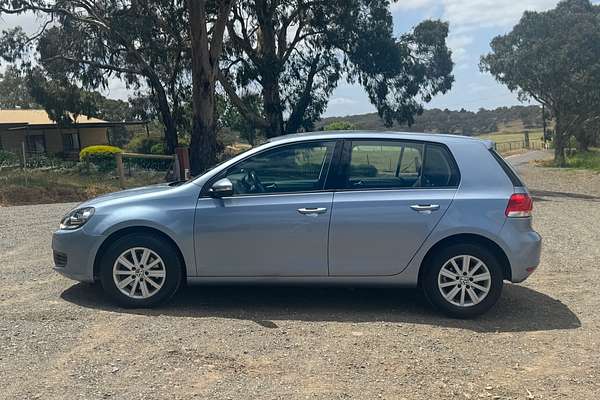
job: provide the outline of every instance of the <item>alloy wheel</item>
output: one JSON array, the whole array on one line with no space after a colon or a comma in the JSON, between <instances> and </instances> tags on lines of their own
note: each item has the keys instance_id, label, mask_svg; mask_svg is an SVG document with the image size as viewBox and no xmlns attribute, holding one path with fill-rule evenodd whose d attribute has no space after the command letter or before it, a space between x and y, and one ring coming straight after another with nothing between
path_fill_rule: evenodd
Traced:
<instances>
[{"instance_id":1,"label":"alloy wheel","mask_svg":"<svg viewBox=\"0 0 600 400\"><path fill-rule=\"evenodd\" d=\"M478 304L486 298L491 288L492 279L490 271L483 261L471 255L460 255L452 258L443 265L438 275L438 288L445 300L456 306L463 307L470 307Z\"/></svg>"},{"instance_id":2,"label":"alloy wheel","mask_svg":"<svg viewBox=\"0 0 600 400\"><path fill-rule=\"evenodd\" d=\"M120 292L133 299L147 299L158 293L165 283L166 273L166 268L162 259L157 253L150 249L143 247L136 247L124 251L116 260L113 266L113 279L116 286Z\"/></svg>"}]
</instances>

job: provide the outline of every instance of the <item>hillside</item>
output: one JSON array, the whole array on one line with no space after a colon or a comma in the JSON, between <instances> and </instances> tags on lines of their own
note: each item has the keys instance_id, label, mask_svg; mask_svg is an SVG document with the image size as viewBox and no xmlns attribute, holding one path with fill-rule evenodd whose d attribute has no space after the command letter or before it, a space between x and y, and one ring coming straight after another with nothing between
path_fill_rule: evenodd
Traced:
<instances>
[{"instance_id":1,"label":"hillside","mask_svg":"<svg viewBox=\"0 0 600 400\"><path fill-rule=\"evenodd\" d=\"M459 134L471 136L484 134L505 133L514 133L542 129L542 111L540 106L514 106L512 107L502 107L491 110L481 109L476 112L463 110L457 111L435 109L425 110L423 114L417 117L414 125L410 127L406 125L395 125L387 128L376 113L338 117L325 118L316 123L316 129L324 129L333 122L343 122L351 124L355 129L374 130L397 130L415 132L433 132Z\"/></svg>"}]
</instances>

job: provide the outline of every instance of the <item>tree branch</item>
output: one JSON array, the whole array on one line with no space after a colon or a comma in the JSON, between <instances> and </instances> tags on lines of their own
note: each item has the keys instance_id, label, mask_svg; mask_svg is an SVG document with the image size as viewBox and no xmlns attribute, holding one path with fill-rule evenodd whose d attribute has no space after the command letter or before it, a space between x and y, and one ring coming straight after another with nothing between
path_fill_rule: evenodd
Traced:
<instances>
[{"instance_id":1,"label":"tree branch","mask_svg":"<svg viewBox=\"0 0 600 400\"><path fill-rule=\"evenodd\" d=\"M219 69L217 74L217 78L228 96L230 100L238 110L244 117L246 119L252 123L258 128L266 129L269 125L268 121L258 115L250 110L246 106L242 100L237 94L235 89Z\"/></svg>"}]
</instances>

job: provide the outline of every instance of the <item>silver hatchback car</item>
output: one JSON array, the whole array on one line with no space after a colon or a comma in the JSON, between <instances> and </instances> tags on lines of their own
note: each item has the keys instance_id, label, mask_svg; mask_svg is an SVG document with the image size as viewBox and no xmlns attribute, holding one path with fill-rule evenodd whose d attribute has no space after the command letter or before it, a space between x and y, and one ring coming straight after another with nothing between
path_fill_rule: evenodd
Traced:
<instances>
[{"instance_id":1,"label":"silver hatchback car","mask_svg":"<svg viewBox=\"0 0 600 400\"><path fill-rule=\"evenodd\" d=\"M100 281L108 296L124 307L150 307L167 301L183 283L254 283L380 285L395 285L399 287L421 287L432 305L454 317L475 317L492 307L500 297L504 280L521 283L538 267L542 241L531 225L532 200L527 189L513 169L494 151L492 142L457 136L434 134L337 132L304 134L281 137L241 154L187 183L158 185L114 193L89 200L67 214L52 239L56 271L70 278L88 282Z\"/></svg>"}]
</instances>

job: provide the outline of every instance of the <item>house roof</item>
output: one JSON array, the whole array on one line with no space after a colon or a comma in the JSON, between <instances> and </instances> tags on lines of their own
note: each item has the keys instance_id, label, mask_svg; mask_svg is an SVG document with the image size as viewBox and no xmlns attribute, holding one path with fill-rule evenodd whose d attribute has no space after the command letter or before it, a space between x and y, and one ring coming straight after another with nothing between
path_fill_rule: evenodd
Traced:
<instances>
[{"instance_id":1,"label":"house roof","mask_svg":"<svg viewBox=\"0 0 600 400\"><path fill-rule=\"evenodd\" d=\"M5 110L0 110L0 124L21 125L55 125L56 123L50 119L46 111L37 109L32 110L10 109ZM77 119L74 122L81 125L90 124L106 123L107 122L100 119L79 115ZM72 114L71 118L75 118Z\"/></svg>"}]
</instances>

